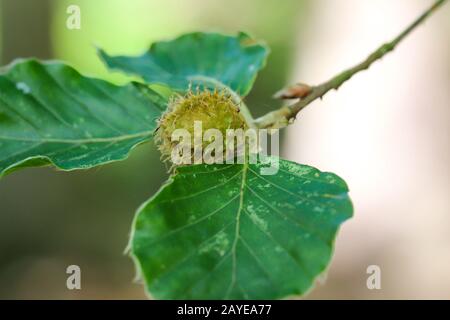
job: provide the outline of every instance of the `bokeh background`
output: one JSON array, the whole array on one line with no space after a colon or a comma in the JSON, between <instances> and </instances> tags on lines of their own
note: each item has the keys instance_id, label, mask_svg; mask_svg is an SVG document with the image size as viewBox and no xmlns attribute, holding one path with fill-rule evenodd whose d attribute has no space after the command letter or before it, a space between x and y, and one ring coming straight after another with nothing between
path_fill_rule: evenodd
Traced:
<instances>
[{"instance_id":1,"label":"bokeh background","mask_svg":"<svg viewBox=\"0 0 450 320\"><path fill-rule=\"evenodd\" d=\"M283 136L282 154L289 159L339 174L348 182L355 208L355 217L343 226L336 243L336 252L327 276L307 298L346 299L400 299L433 298L450 299L450 140L450 7L448 3L411 35L391 54L321 100L311 104ZM61 59L80 69L82 73L121 83L130 80L123 75L107 72L96 56L95 45L104 48L111 54L140 54L155 40L171 38L188 31L202 30L232 33L243 30L268 43L272 50L267 66L260 74L247 102L255 116L281 105L270 96L284 85L298 81L315 84L358 62L379 45L393 37L431 4L433 0L245 0L210 1L202 0L0 0L0 61L3 66L16 58L34 56L44 59ZM49 168L29 169L9 175L0 181L0 298L9 299L108 299L145 299L142 286L134 281L134 265L123 252L128 240L129 230L136 208L156 191L167 176L153 145L148 143L135 150L128 161L116 163L88 171L62 173ZM66 267L71 264L80 265L82 272L82 290L69 291L66 287ZM81 7L81 30L66 29L66 9L72 3ZM366 285L368 265L380 265L382 290L368 290Z\"/></svg>"}]
</instances>

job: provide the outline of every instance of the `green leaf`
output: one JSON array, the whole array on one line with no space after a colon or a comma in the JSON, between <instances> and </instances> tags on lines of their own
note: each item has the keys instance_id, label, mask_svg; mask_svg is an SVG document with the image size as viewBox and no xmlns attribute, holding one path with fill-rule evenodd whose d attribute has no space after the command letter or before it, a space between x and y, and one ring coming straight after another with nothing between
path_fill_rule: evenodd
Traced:
<instances>
[{"instance_id":1,"label":"green leaf","mask_svg":"<svg viewBox=\"0 0 450 320\"><path fill-rule=\"evenodd\" d=\"M126 158L130 150L138 144L151 138L156 125L155 119L165 110L166 101L145 85L133 83L122 87L118 87L101 80L84 77L72 68L63 64L54 62L42 63L35 60L25 60L16 63L6 69L5 73L0 73L0 176L19 168L52 164L60 169L69 170L91 167Z\"/></svg>"},{"instance_id":2,"label":"green leaf","mask_svg":"<svg viewBox=\"0 0 450 320\"><path fill-rule=\"evenodd\" d=\"M224 85L230 88L242 96L248 95L259 70L264 67L266 58L268 54L268 48L252 39L244 33L240 33L236 36L230 36L214 33L205 33L197 32L181 36L171 41L156 42L143 55L135 57L123 56L110 56L100 49L99 55L109 68L140 76L149 83L159 83L166 84L175 89L185 91L191 83L194 87L198 85L210 88L220 87Z\"/></svg>"},{"instance_id":3,"label":"green leaf","mask_svg":"<svg viewBox=\"0 0 450 320\"><path fill-rule=\"evenodd\" d=\"M169 299L273 299L304 294L314 283L315 278L326 270L332 255L334 239L340 224L352 216L352 204L347 195L348 189L345 182L334 174L319 171L314 168L280 159L280 167L277 175L260 175L261 164L203 165L179 167L177 172L159 192L139 209L134 224L130 243L132 255L144 279L150 294L156 298Z\"/></svg>"}]
</instances>

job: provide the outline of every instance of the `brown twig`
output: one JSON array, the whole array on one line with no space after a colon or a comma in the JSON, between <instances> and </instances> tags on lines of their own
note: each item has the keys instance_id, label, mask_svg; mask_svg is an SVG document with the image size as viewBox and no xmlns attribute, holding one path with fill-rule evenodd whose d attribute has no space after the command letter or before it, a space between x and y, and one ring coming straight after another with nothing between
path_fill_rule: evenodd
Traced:
<instances>
[{"instance_id":1,"label":"brown twig","mask_svg":"<svg viewBox=\"0 0 450 320\"><path fill-rule=\"evenodd\" d=\"M313 87L310 93L305 97L294 104L280 108L280 109L270 112L263 116L254 120L254 125L259 128L269 128L278 127L278 128L287 126L291 120L295 119L296 115L308 105L315 100L324 96L329 91L333 89L337 90L345 81L349 80L352 76L361 71L369 68L371 64L380 59L395 48L403 39L437 9L444 4L446 0L438 0L427 10L394 39L390 42L384 44L367 57L364 61L353 67L341 73L324 83Z\"/></svg>"}]
</instances>

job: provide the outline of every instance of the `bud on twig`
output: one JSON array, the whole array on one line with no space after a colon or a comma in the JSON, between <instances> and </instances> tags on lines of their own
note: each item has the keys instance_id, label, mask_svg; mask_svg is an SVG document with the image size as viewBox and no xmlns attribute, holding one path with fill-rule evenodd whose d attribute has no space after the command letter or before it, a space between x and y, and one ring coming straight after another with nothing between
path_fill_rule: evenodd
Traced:
<instances>
[{"instance_id":1,"label":"bud on twig","mask_svg":"<svg viewBox=\"0 0 450 320\"><path fill-rule=\"evenodd\" d=\"M312 87L306 84L302 83L298 83L283 89L275 93L273 97L277 99L296 99L300 98L300 99L305 97L312 91Z\"/></svg>"}]
</instances>

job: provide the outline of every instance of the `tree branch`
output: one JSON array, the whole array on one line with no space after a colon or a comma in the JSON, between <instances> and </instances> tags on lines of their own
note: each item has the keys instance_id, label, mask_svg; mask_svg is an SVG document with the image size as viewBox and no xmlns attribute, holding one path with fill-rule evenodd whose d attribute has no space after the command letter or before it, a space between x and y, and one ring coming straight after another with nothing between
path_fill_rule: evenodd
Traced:
<instances>
[{"instance_id":1,"label":"tree branch","mask_svg":"<svg viewBox=\"0 0 450 320\"><path fill-rule=\"evenodd\" d=\"M295 119L296 115L308 105L315 100L324 96L329 91L333 89L337 90L340 86L358 72L368 69L372 64L390 52L412 31L437 9L444 4L446 0L438 0L427 10L402 32L394 39L390 42L384 44L371 54L362 62L355 66L341 73L324 83L313 87L310 93L296 103L288 106L285 106L277 110L270 112L263 116L254 120L254 125L259 128L281 128L287 126L291 120Z\"/></svg>"}]
</instances>

